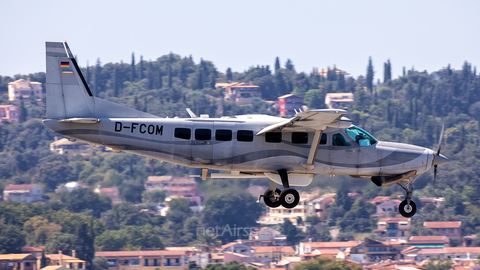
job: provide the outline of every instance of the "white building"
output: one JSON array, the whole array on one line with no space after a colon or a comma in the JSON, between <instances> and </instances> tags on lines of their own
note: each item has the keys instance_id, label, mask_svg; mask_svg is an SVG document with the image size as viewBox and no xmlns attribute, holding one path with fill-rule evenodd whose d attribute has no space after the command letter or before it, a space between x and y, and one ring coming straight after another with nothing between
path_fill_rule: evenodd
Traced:
<instances>
[{"instance_id":1,"label":"white building","mask_svg":"<svg viewBox=\"0 0 480 270\"><path fill-rule=\"evenodd\" d=\"M41 188L37 185L27 184L20 185L10 185L6 188L5 188L3 192L4 201L34 202L42 200L43 192Z\"/></svg>"},{"instance_id":2,"label":"white building","mask_svg":"<svg viewBox=\"0 0 480 270\"><path fill-rule=\"evenodd\" d=\"M347 109L350 104L350 103L354 102L354 97L353 93L328 93L326 94L325 103L329 109Z\"/></svg>"},{"instance_id":3,"label":"white building","mask_svg":"<svg viewBox=\"0 0 480 270\"><path fill-rule=\"evenodd\" d=\"M40 99L42 94L42 84L39 82L33 82L29 80L31 79L26 80L24 79L20 79L13 82L9 83L8 84L8 93L9 101L12 101L19 100L21 95L24 100L29 100L30 96L34 96L36 99Z\"/></svg>"}]
</instances>

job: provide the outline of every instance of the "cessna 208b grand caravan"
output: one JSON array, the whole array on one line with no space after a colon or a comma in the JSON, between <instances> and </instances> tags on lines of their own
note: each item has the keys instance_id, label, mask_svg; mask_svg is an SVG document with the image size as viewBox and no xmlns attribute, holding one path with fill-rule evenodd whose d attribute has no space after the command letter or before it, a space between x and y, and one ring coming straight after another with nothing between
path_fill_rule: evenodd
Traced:
<instances>
[{"instance_id":1,"label":"cessna 208b grand caravan","mask_svg":"<svg viewBox=\"0 0 480 270\"><path fill-rule=\"evenodd\" d=\"M353 177L371 179L378 187L398 183L406 192L405 200L399 205L399 212L406 217L412 217L417 210L412 198L413 184L419 175L448 162L447 158L440 154L441 134L437 151L412 145L378 141L371 135L355 125L346 117L347 111L338 109L300 111L291 119L262 115L246 115L216 118L210 118L206 115L197 116L187 108L191 118L163 118L94 97L85 80L67 43L63 42L46 42L46 53L47 118L43 121L50 129L68 138L81 140L178 164L202 169L201 178L269 178L269 187L262 196L266 206L292 208L297 205L300 199L299 193L291 186L306 186L310 184L315 174L348 175ZM209 169L231 172L227 173L208 173ZM283 186L283 190L277 189L277 184Z\"/></svg>"}]
</instances>

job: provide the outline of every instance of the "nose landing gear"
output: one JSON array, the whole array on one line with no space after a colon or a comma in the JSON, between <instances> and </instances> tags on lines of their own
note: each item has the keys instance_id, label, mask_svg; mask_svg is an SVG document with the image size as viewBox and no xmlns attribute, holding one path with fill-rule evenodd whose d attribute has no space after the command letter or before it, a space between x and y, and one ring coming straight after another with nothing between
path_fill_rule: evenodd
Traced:
<instances>
[{"instance_id":1,"label":"nose landing gear","mask_svg":"<svg viewBox=\"0 0 480 270\"><path fill-rule=\"evenodd\" d=\"M399 206L399 212L403 217L407 217L408 218L414 216L416 212L417 208L415 203L412 199L413 187L413 182L409 179L407 182L407 188L406 188L398 182L397 184L404 189L406 193L405 200L402 201Z\"/></svg>"}]
</instances>

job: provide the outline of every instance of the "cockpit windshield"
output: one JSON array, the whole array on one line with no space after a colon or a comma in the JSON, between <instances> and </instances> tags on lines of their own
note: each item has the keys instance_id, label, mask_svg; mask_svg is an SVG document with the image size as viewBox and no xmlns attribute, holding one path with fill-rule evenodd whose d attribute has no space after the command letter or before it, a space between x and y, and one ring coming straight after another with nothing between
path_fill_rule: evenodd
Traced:
<instances>
[{"instance_id":1,"label":"cockpit windshield","mask_svg":"<svg viewBox=\"0 0 480 270\"><path fill-rule=\"evenodd\" d=\"M346 133L360 146L367 146L375 144L377 141L374 137L367 132L360 128L356 126L353 126L347 129L346 128Z\"/></svg>"}]
</instances>

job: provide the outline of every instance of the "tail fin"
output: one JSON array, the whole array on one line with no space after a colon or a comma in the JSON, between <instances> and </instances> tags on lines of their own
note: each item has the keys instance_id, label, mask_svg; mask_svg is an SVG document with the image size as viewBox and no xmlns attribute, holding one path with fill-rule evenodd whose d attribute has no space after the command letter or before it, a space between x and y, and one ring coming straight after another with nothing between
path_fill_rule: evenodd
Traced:
<instances>
[{"instance_id":1,"label":"tail fin","mask_svg":"<svg viewBox=\"0 0 480 270\"><path fill-rule=\"evenodd\" d=\"M144 117L151 118L156 116L104 100L94 97L79 67L67 43L65 42L46 42L46 81L47 103L47 118L53 119L84 118L132 117Z\"/></svg>"}]
</instances>

